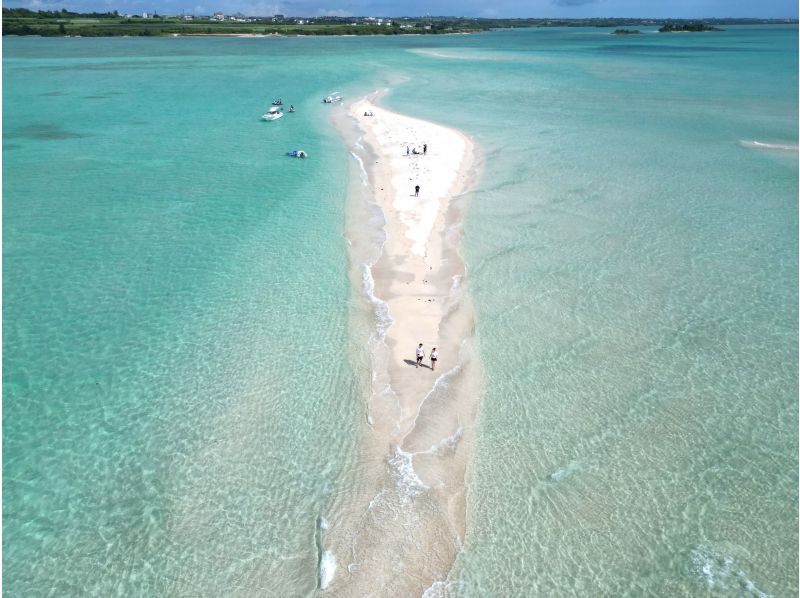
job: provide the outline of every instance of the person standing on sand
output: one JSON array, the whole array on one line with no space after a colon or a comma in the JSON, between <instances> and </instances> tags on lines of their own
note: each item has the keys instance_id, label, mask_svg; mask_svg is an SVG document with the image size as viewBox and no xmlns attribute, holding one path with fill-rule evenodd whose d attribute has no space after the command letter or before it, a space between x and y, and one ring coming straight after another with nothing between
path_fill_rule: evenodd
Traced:
<instances>
[{"instance_id":1,"label":"person standing on sand","mask_svg":"<svg viewBox=\"0 0 800 598\"><path fill-rule=\"evenodd\" d=\"M410 153L410 149L408 145L406 148L406 155L408 156Z\"/></svg>"},{"instance_id":2,"label":"person standing on sand","mask_svg":"<svg viewBox=\"0 0 800 598\"><path fill-rule=\"evenodd\" d=\"M431 370L434 371L438 358L438 354L435 347L431 351L430 355L431 365Z\"/></svg>"},{"instance_id":3,"label":"person standing on sand","mask_svg":"<svg viewBox=\"0 0 800 598\"><path fill-rule=\"evenodd\" d=\"M427 144L423 144L423 155L426 155L427 151Z\"/></svg>"},{"instance_id":4,"label":"person standing on sand","mask_svg":"<svg viewBox=\"0 0 800 598\"><path fill-rule=\"evenodd\" d=\"M420 187L421 186L417 185L415 187L415 197L419 195Z\"/></svg>"},{"instance_id":5,"label":"person standing on sand","mask_svg":"<svg viewBox=\"0 0 800 598\"><path fill-rule=\"evenodd\" d=\"M422 362L423 359L425 355L422 342L420 343L416 350L416 367L418 368Z\"/></svg>"}]
</instances>

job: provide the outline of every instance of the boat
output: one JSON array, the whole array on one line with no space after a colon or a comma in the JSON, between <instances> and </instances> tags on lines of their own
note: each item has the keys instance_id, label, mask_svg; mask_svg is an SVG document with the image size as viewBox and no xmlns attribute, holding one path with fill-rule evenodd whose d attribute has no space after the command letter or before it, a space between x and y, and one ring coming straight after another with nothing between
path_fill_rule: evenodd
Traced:
<instances>
[{"instance_id":1,"label":"boat","mask_svg":"<svg viewBox=\"0 0 800 598\"><path fill-rule=\"evenodd\" d=\"M279 98L274 100L273 99L272 104L274 106L281 106L283 103L281 98Z\"/></svg>"},{"instance_id":2,"label":"boat","mask_svg":"<svg viewBox=\"0 0 800 598\"><path fill-rule=\"evenodd\" d=\"M340 92L333 92L324 98L323 99L323 103L333 103L342 101L342 96Z\"/></svg>"},{"instance_id":3,"label":"boat","mask_svg":"<svg viewBox=\"0 0 800 598\"><path fill-rule=\"evenodd\" d=\"M285 154L288 156L298 158L305 158L309 155L303 150L294 150Z\"/></svg>"},{"instance_id":4,"label":"boat","mask_svg":"<svg viewBox=\"0 0 800 598\"><path fill-rule=\"evenodd\" d=\"M293 105L291 105L289 111L290 113L294 113L296 111Z\"/></svg>"},{"instance_id":5,"label":"boat","mask_svg":"<svg viewBox=\"0 0 800 598\"><path fill-rule=\"evenodd\" d=\"M284 116L282 109L276 106L271 106L268 110L261 118L267 121L273 121L278 119Z\"/></svg>"}]
</instances>

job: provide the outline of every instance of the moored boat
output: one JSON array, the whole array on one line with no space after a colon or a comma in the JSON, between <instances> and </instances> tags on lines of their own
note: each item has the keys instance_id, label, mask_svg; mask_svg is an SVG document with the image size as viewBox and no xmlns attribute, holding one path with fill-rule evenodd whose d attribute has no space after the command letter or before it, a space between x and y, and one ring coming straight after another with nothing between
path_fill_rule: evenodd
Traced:
<instances>
[{"instance_id":1,"label":"moored boat","mask_svg":"<svg viewBox=\"0 0 800 598\"><path fill-rule=\"evenodd\" d=\"M273 121L278 119L284 116L282 109L276 106L271 106L265 114L262 115L262 120Z\"/></svg>"}]
</instances>

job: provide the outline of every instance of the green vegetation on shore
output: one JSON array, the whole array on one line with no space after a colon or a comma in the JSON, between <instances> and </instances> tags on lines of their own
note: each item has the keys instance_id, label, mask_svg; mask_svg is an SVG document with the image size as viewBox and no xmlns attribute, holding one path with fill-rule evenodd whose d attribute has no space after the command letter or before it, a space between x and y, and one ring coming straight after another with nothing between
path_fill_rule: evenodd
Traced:
<instances>
[{"instance_id":1,"label":"green vegetation on shore","mask_svg":"<svg viewBox=\"0 0 800 598\"><path fill-rule=\"evenodd\" d=\"M74 36L149 36L182 35L381 35L469 33L505 28L528 27L607 27L660 25L664 22L648 19L497 19L438 17L411 17L389 18L356 17L290 18L280 16L258 17L240 15L196 16L120 15L117 11L105 13L76 13L65 10L55 11L33 11L21 8L3 8L3 35ZM701 23L677 20L669 21L660 31L717 31L713 24L778 24L797 23L798 20L730 19L708 19ZM620 29L613 33L623 34L639 32Z\"/></svg>"},{"instance_id":2,"label":"green vegetation on shore","mask_svg":"<svg viewBox=\"0 0 800 598\"><path fill-rule=\"evenodd\" d=\"M659 28L659 32L665 33L672 32L715 32L724 31L724 30L702 22L668 22Z\"/></svg>"}]
</instances>

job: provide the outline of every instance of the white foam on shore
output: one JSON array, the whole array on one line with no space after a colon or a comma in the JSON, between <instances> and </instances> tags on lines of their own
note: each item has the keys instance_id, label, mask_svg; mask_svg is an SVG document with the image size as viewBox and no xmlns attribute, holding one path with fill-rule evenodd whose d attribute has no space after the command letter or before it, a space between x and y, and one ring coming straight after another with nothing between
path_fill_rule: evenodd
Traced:
<instances>
[{"instance_id":1,"label":"white foam on shore","mask_svg":"<svg viewBox=\"0 0 800 598\"><path fill-rule=\"evenodd\" d=\"M443 439L439 442L424 451L415 454L439 455L454 449L460 440L463 434L463 427L459 426L453 434Z\"/></svg>"},{"instance_id":2,"label":"white foam on shore","mask_svg":"<svg viewBox=\"0 0 800 598\"><path fill-rule=\"evenodd\" d=\"M435 581L432 585L423 591L421 598L444 598L447 594L448 587L448 583L444 581Z\"/></svg>"},{"instance_id":3,"label":"white foam on shore","mask_svg":"<svg viewBox=\"0 0 800 598\"><path fill-rule=\"evenodd\" d=\"M388 461L392 469L391 474L399 493L402 502L405 503L410 499L421 494L428 488L417 475L413 467L413 454L404 451L400 448L396 446L394 454Z\"/></svg>"},{"instance_id":4,"label":"white foam on shore","mask_svg":"<svg viewBox=\"0 0 800 598\"><path fill-rule=\"evenodd\" d=\"M370 265L362 264L362 276L364 291L370 301L373 305L375 314L377 319L376 323L379 339L384 342L386 331L392 324L393 320L389 314L389 304L374 295L375 283Z\"/></svg>"},{"instance_id":5,"label":"white foam on shore","mask_svg":"<svg viewBox=\"0 0 800 598\"><path fill-rule=\"evenodd\" d=\"M323 544L324 540L323 535L329 528L329 524L327 520L323 515L319 515L316 522L315 537L315 541L319 557L318 566L318 576L319 588L323 590L327 588L335 576L336 566L336 560L332 551L324 549Z\"/></svg>"},{"instance_id":6,"label":"white foam on shore","mask_svg":"<svg viewBox=\"0 0 800 598\"><path fill-rule=\"evenodd\" d=\"M372 498L369 502L367 507L367 511L371 510L371 509L379 503L384 493L384 490L382 490Z\"/></svg>"},{"instance_id":7,"label":"white foam on shore","mask_svg":"<svg viewBox=\"0 0 800 598\"><path fill-rule=\"evenodd\" d=\"M324 550L320 558L319 575L319 586L321 590L325 590L335 577L336 567L336 558L330 550Z\"/></svg>"},{"instance_id":8,"label":"white foam on shore","mask_svg":"<svg viewBox=\"0 0 800 598\"><path fill-rule=\"evenodd\" d=\"M461 364L455 366L437 378L432 388L425 397L419 404L417 412L408 431L404 437L403 440L413 431L422 409L426 402L438 389L447 387L448 385L449 379L456 375L461 369Z\"/></svg>"},{"instance_id":9,"label":"white foam on shore","mask_svg":"<svg viewBox=\"0 0 800 598\"><path fill-rule=\"evenodd\" d=\"M369 182L368 174L365 167L363 160L356 153L351 151L350 153L355 159L358 163L360 168L360 175L361 181L363 186L368 186L368 180Z\"/></svg>"}]
</instances>

